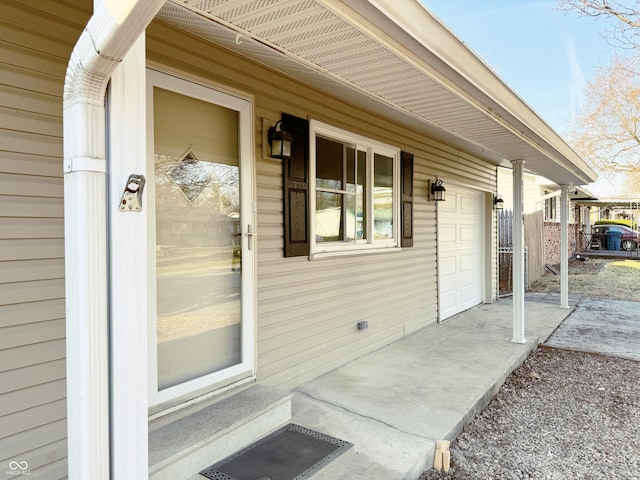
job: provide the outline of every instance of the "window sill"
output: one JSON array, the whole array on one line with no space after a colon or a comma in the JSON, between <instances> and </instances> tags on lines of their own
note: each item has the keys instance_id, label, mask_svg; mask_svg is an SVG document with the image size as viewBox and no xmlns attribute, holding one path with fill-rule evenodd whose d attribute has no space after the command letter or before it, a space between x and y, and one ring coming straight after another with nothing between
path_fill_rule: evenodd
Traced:
<instances>
[{"instance_id":1,"label":"window sill","mask_svg":"<svg viewBox=\"0 0 640 480\"><path fill-rule=\"evenodd\" d=\"M335 249L312 252L309 256L309 260L319 260L329 258L366 255L396 253L402 251L402 247L393 245L395 246L390 246L372 247L368 246L360 248L350 248L346 247L343 249Z\"/></svg>"}]
</instances>

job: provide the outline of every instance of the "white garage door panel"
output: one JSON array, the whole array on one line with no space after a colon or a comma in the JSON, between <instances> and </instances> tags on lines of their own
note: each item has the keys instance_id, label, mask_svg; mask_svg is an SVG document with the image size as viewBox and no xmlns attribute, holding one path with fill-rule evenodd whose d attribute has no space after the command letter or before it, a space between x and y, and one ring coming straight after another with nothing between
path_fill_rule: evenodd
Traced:
<instances>
[{"instance_id":1,"label":"white garage door panel","mask_svg":"<svg viewBox=\"0 0 640 480\"><path fill-rule=\"evenodd\" d=\"M462 273L471 273L474 279L477 274L477 255L460 255L459 260L459 264L458 271Z\"/></svg>"},{"instance_id":2,"label":"white garage door panel","mask_svg":"<svg viewBox=\"0 0 640 480\"><path fill-rule=\"evenodd\" d=\"M456 242L457 238L456 236L457 232L456 225L445 224L441 226L441 230L437 233L442 236L443 241L450 242Z\"/></svg>"},{"instance_id":3,"label":"white garage door panel","mask_svg":"<svg viewBox=\"0 0 640 480\"><path fill-rule=\"evenodd\" d=\"M484 193L447 186L446 201L438 203L438 255L440 318L443 320L482 302L484 239Z\"/></svg>"},{"instance_id":4,"label":"white garage door panel","mask_svg":"<svg viewBox=\"0 0 640 480\"><path fill-rule=\"evenodd\" d=\"M442 213L455 212L458 206L457 203L457 192L450 192L448 187L446 195L446 202L440 202L438 206L438 211Z\"/></svg>"},{"instance_id":5,"label":"white garage door panel","mask_svg":"<svg viewBox=\"0 0 640 480\"><path fill-rule=\"evenodd\" d=\"M457 291L455 290L451 290L444 292L440 292L440 294L441 302L445 302L449 304L456 303L458 302L457 295Z\"/></svg>"},{"instance_id":6,"label":"white garage door panel","mask_svg":"<svg viewBox=\"0 0 640 480\"><path fill-rule=\"evenodd\" d=\"M476 238L477 232L477 225L469 224L459 224L460 241L463 243L470 243L477 244L480 239Z\"/></svg>"},{"instance_id":7,"label":"white garage door panel","mask_svg":"<svg viewBox=\"0 0 640 480\"><path fill-rule=\"evenodd\" d=\"M479 215L482 211L479 204L478 205L477 199L471 196L463 195L459 195L460 199L459 206L462 212L474 215Z\"/></svg>"},{"instance_id":8,"label":"white garage door panel","mask_svg":"<svg viewBox=\"0 0 640 480\"><path fill-rule=\"evenodd\" d=\"M468 301L475 305L479 303L475 297L479 292L479 290L475 278L469 276L465 277L459 278L459 282L457 285L457 290L459 294L459 297L464 305Z\"/></svg>"},{"instance_id":9,"label":"white garage door panel","mask_svg":"<svg viewBox=\"0 0 640 480\"><path fill-rule=\"evenodd\" d=\"M457 257L453 256L442 258L440 260L440 267L443 273L443 276L447 277L454 277L457 272Z\"/></svg>"}]
</instances>

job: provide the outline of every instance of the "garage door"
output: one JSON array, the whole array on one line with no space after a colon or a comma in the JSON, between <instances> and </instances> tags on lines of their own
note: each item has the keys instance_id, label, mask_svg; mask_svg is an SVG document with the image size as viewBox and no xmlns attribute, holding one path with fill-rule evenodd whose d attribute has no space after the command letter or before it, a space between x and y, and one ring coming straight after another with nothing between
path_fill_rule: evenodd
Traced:
<instances>
[{"instance_id":1,"label":"garage door","mask_svg":"<svg viewBox=\"0 0 640 480\"><path fill-rule=\"evenodd\" d=\"M438 260L440 319L443 320L482 302L483 294L484 218L484 193L447 186L446 200L438 203Z\"/></svg>"}]
</instances>

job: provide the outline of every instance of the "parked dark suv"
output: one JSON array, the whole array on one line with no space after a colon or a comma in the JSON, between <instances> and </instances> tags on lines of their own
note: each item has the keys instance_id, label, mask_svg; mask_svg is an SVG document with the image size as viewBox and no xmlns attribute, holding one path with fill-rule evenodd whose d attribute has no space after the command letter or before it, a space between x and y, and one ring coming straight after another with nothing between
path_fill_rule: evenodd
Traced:
<instances>
[{"instance_id":1,"label":"parked dark suv","mask_svg":"<svg viewBox=\"0 0 640 480\"><path fill-rule=\"evenodd\" d=\"M594 249L613 250L620 250L631 251L637 249L640 233L623 225L612 224L608 225L602 224L592 226L592 233L591 237L590 248ZM620 237L619 248L611 248L613 245L618 246L616 239Z\"/></svg>"}]
</instances>

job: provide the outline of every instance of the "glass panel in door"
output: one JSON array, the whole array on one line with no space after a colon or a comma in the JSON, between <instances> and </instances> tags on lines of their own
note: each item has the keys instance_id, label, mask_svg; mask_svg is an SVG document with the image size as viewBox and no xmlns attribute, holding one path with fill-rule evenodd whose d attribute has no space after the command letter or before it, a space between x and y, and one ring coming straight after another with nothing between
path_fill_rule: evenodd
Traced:
<instances>
[{"instance_id":1,"label":"glass panel in door","mask_svg":"<svg viewBox=\"0 0 640 480\"><path fill-rule=\"evenodd\" d=\"M239 364L242 360L242 331L241 327L242 269L239 149L239 112L160 88L155 87L153 93L156 237L157 376L160 390Z\"/></svg>"}]
</instances>

